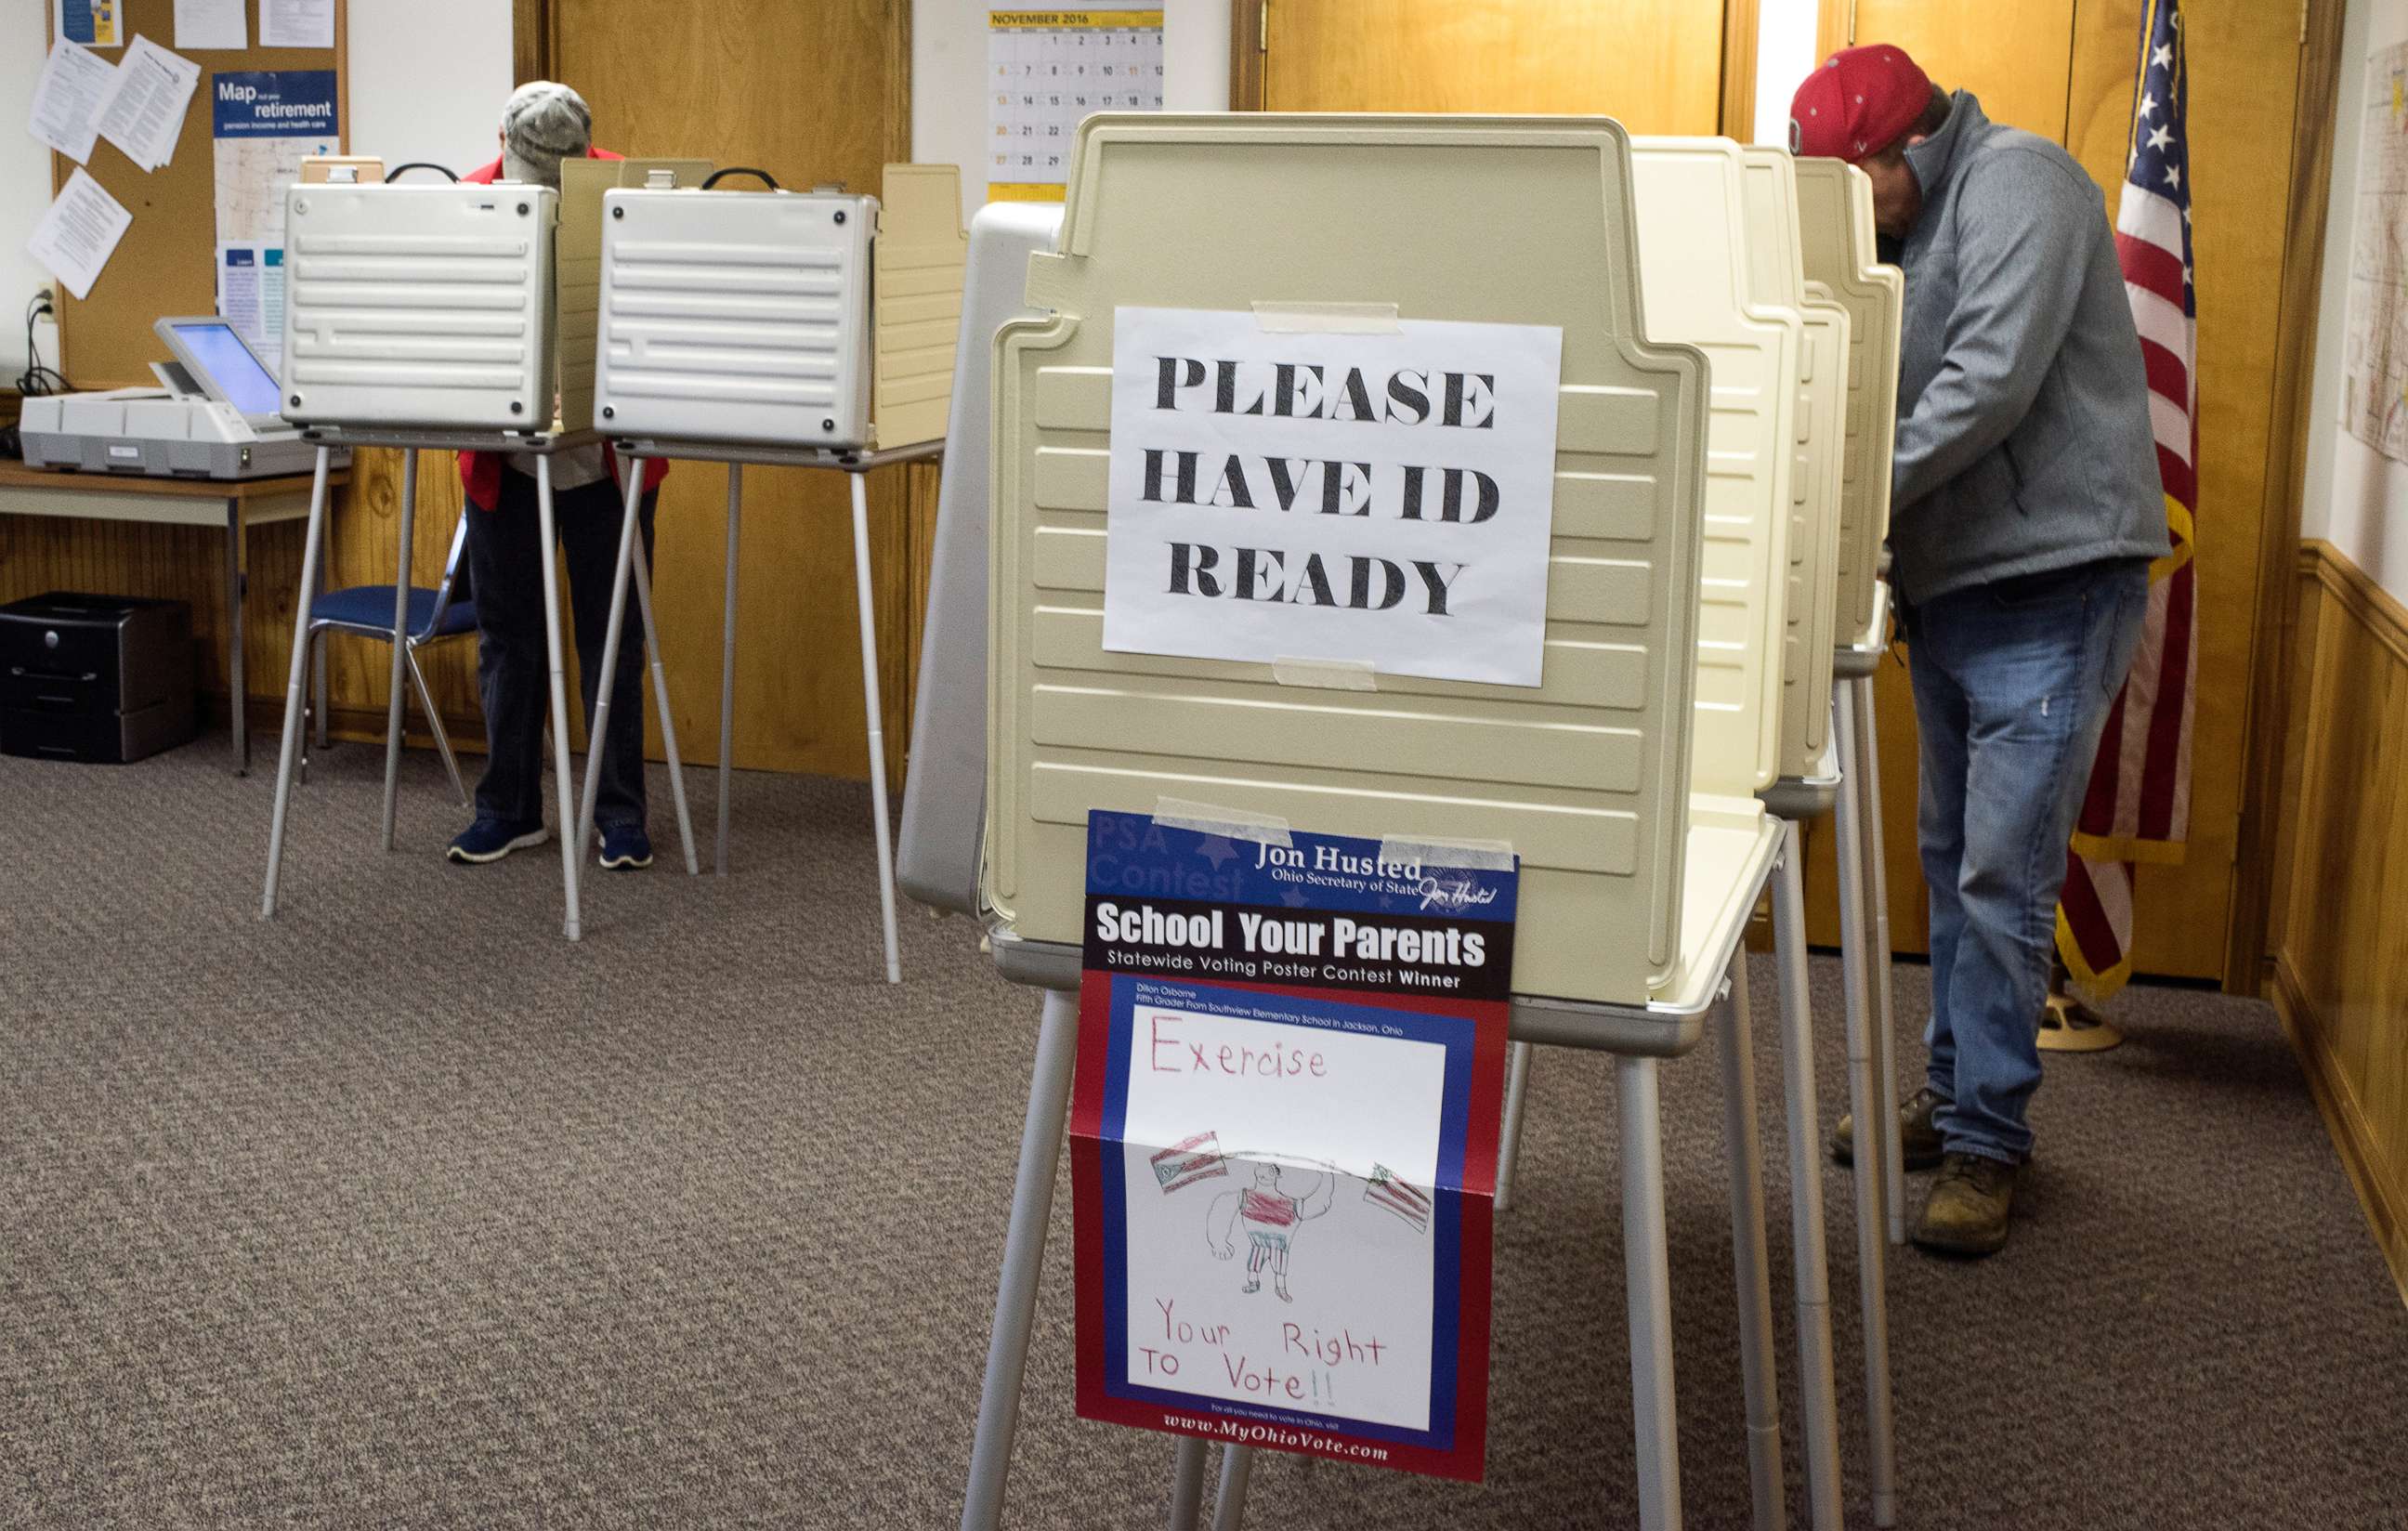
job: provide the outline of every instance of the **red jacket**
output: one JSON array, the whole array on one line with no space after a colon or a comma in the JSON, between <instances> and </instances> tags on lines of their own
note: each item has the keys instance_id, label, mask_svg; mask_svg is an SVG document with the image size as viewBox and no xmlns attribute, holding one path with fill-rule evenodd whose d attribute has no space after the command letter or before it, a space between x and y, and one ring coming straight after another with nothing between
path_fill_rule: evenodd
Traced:
<instances>
[{"instance_id":1,"label":"red jacket","mask_svg":"<svg viewBox=\"0 0 2408 1531\"><path fill-rule=\"evenodd\" d=\"M463 451L458 455L459 471L469 501L488 511L498 506L503 462L500 453ZM464 183L491 184L497 179L503 164L499 158L460 178ZM644 490L655 490L668 471L666 459L654 458L645 462ZM612 484L620 483L620 471L614 451L605 445L605 461ZM614 161L624 156L597 149L589 149L589 157Z\"/></svg>"}]
</instances>

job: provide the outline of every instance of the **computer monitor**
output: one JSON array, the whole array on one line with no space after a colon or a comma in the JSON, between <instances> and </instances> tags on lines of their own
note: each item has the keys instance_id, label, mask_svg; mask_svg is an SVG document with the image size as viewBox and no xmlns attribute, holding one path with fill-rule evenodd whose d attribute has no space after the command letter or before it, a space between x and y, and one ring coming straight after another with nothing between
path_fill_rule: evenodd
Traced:
<instances>
[{"instance_id":1,"label":"computer monitor","mask_svg":"<svg viewBox=\"0 0 2408 1531\"><path fill-rule=\"evenodd\" d=\"M173 317L157 320L154 330L206 393L250 418L271 421L280 419L280 387L275 375L259 360L227 321L214 317Z\"/></svg>"}]
</instances>

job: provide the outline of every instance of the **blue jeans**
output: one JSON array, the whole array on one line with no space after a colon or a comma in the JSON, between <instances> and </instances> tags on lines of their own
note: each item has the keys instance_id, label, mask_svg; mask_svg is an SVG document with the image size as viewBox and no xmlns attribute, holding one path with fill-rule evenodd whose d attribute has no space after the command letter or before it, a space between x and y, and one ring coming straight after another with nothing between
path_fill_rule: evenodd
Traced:
<instances>
[{"instance_id":1,"label":"blue jeans","mask_svg":"<svg viewBox=\"0 0 2408 1531\"><path fill-rule=\"evenodd\" d=\"M541 823L544 798L543 731L549 716L550 671L543 598L543 561L552 554L541 545L535 479L504 467L496 508L467 507L466 559L480 632L479 676L489 749L486 769L476 789L477 815L515 824ZM566 569L580 696L589 726L594 716L624 509L618 485L608 479L554 494L556 536ZM595 812L596 828L643 827L646 815L643 744L643 628L631 587L612 691L607 739L588 743L602 753ZM656 494L646 493L639 508L642 556L650 567Z\"/></svg>"},{"instance_id":2,"label":"blue jeans","mask_svg":"<svg viewBox=\"0 0 2408 1531\"><path fill-rule=\"evenodd\" d=\"M2067 846L2108 713L2138 646L2147 600L2146 563L2118 560L1956 591L1917 607L1905 620L1920 744L1919 841L1930 910L1931 1020L1926 1035L1928 1085L1945 1101L1935 1119L1947 1151L2020 1164L2031 1152L2027 1106L2041 1079L2036 1025L2046 995Z\"/></svg>"}]
</instances>

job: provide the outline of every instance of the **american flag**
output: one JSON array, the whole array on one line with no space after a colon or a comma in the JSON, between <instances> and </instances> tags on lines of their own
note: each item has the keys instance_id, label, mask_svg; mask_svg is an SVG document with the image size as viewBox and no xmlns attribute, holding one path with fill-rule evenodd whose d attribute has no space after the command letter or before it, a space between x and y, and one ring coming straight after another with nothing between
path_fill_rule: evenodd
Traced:
<instances>
[{"instance_id":1,"label":"american flag","mask_svg":"<svg viewBox=\"0 0 2408 1531\"><path fill-rule=\"evenodd\" d=\"M2180 863L2187 832L2196 651L2194 537L2198 455L2197 314L2192 259L2192 193L2186 135L2187 79L2179 0L2148 0L2125 177L2116 219L2116 247L2146 367L2172 551L2152 565L2150 596L2141 646L2106 724L2072 841L2058 913L2058 952L2079 984L2101 997L2119 988L2130 973L2134 862Z\"/></svg>"}]
</instances>

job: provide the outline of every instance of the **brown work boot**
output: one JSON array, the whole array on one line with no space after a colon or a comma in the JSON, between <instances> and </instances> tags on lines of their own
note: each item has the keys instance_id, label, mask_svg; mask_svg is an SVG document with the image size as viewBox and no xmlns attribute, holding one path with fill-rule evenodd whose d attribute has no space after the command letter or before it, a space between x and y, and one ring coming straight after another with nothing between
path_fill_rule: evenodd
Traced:
<instances>
[{"instance_id":1,"label":"brown work boot","mask_svg":"<svg viewBox=\"0 0 2408 1531\"><path fill-rule=\"evenodd\" d=\"M1899 1106L1899 1123L1903 1167L1911 1172L1939 1167L1943 1156L1942 1137L1933 1122L1937 1109L1947 1101L1927 1085ZM1831 1151L1834 1160L1842 1166L1853 1164L1853 1115L1842 1115L1833 1136Z\"/></svg>"},{"instance_id":2,"label":"brown work boot","mask_svg":"<svg viewBox=\"0 0 2408 1531\"><path fill-rule=\"evenodd\" d=\"M1913 1241L1925 1249L1969 1256L1987 1255L2002 1249L2008 1238L2010 1211L2019 1166L1972 1154L1948 1152L1912 1235Z\"/></svg>"}]
</instances>

